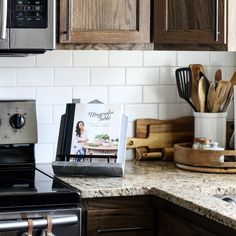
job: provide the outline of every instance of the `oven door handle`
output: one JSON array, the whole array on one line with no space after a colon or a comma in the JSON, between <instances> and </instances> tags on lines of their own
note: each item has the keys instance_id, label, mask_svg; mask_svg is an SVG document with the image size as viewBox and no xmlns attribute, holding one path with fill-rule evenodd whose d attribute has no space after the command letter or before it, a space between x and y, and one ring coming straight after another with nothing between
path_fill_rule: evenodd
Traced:
<instances>
[{"instance_id":1,"label":"oven door handle","mask_svg":"<svg viewBox=\"0 0 236 236\"><path fill-rule=\"evenodd\" d=\"M0 39L4 39L2 40L6 39L6 34L7 18L7 1L9 0L2 0L0 4Z\"/></svg>"},{"instance_id":2,"label":"oven door handle","mask_svg":"<svg viewBox=\"0 0 236 236\"><path fill-rule=\"evenodd\" d=\"M28 221L26 220L17 220L13 221L1 221L0 224L0 232L2 231L21 230L27 230L28 228ZM72 214L72 215L59 216L53 215L55 216L51 217L52 222L52 226L61 225L68 225L77 224L79 220L77 215L76 214ZM43 229L47 228L48 224L48 222L46 218L42 218L44 219L32 219L33 227L39 229Z\"/></svg>"}]
</instances>

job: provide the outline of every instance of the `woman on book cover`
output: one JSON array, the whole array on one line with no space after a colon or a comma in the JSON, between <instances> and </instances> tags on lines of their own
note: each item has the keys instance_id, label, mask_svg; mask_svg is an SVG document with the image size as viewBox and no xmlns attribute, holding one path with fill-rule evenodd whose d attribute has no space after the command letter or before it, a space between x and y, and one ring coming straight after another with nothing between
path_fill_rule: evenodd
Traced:
<instances>
[{"instance_id":1,"label":"woman on book cover","mask_svg":"<svg viewBox=\"0 0 236 236\"><path fill-rule=\"evenodd\" d=\"M85 125L83 121L78 121L76 125L75 133L74 144L74 154L79 155L85 155L86 153L86 149L84 147L85 144L88 140L87 136L87 132L85 128Z\"/></svg>"}]
</instances>

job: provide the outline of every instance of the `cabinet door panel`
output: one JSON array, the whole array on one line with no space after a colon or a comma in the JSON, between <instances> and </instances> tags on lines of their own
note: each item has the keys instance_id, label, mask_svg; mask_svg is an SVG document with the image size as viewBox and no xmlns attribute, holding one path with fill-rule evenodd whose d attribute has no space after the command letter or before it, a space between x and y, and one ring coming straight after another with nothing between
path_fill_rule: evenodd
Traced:
<instances>
[{"instance_id":1,"label":"cabinet door panel","mask_svg":"<svg viewBox=\"0 0 236 236\"><path fill-rule=\"evenodd\" d=\"M190 0L192 1L186 0L168 0L168 4L167 13L168 17L167 28L169 30L181 31L182 30L189 31L187 30L195 31L193 30L211 31L214 27L214 19L210 16L214 16L214 1L210 0Z\"/></svg>"},{"instance_id":2,"label":"cabinet door panel","mask_svg":"<svg viewBox=\"0 0 236 236\"><path fill-rule=\"evenodd\" d=\"M136 18L137 0L112 0L114 1L108 0L78 0L74 2L73 9L73 21L72 30L96 30L100 31L105 30L137 30L136 22Z\"/></svg>"},{"instance_id":3,"label":"cabinet door panel","mask_svg":"<svg viewBox=\"0 0 236 236\"><path fill-rule=\"evenodd\" d=\"M224 0L159 0L154 2L154 39L155 43L166 44L194 44L196 43L201 44L224 44Z\"/></svg>"},{"instance_id":4,"label":"cabinet door panel","mask_svg":"<svg viewBox=\"0 0 236 236\"><path fill-rule=\"evenodd\" d=\"M145 43L150 42L150 0L78 0L74 1L70 0L60 0L60 42L63 43Z\"/></svg>"},{"instance_id":5,"label":"cabinet door panel","mask_svg":"<svg viewBox=\"0 0 236 236\"><path fill-rule=\"evenodd\" d=\"M195 235L202 236L217 236L213 233L209 232L206 230L200 227L178 217L174 215L161 210L158 213L158 227L157 225L158 236L197 236Z\"/></svg>"}]
</instances>

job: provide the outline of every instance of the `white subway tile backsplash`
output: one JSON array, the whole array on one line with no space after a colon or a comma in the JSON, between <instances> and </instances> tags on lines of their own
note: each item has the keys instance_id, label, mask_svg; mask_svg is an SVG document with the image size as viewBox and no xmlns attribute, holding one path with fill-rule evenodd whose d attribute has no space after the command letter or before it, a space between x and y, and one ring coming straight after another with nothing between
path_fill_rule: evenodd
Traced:
<instances>
[{"instance_id":1,"label":"white subway tile backsplash","mask_svg":"<svg viewBox=\"0 0 236 236\"><path fill-rule=\"evenodd\" d=\"M55 86L79 86L90 85L90 69L86 68L56 68L55 71Z\"/></svg>"},{"instance_id":2,"label":"white subway tile backsplash","mask_svg":"<svg viewBox=\"0 0 236 236\"><path fill-rule=\"evenodd\" d=\"M38 142L44 144L52 143L50 144L52 144L57 142L58 138L59 130L59 125L56 125L53 124L49 125L38 125Z\"/></svg>"},{"instance_id":3,"label":"white subway tile backsplash","mask_svg":"<svg viewBox=\"0 0 236 236\"><path fill-rule=\"evenodd\" d=\"M37 122L39 125L46 124L52 124L53 122L53 106L38 106L36 107L37 115Z\"/></svg>"},{"instance_id":4,"label":"white subway tile backsplash","mask_svg":"<svg viewBox=\"0 0 236 236\"><path fill-rule=\"evenodd\" d=\"M80 98L80 102L83 103L87 103L92 101L93 100L97 99L104 103L107 103L108 101L108 91L107 87L101 86L94 86L92 87L77 87L73 88L73 98Z\"/></svg>"},{"instance_id":5,"label":"white subway tile backsplash","mask_svg":"<svg viewBox=\"0 0 236 236\"><path fill-rule=\"evenodd\" d=\"M125 113L128 117L128 121L130 122L134 122L137 119L146 118L150 118L157 119L158 117L158 105L156 104L138 104L136 105L126 105L125 108Z\"/></svg>"},{"instance_id":6,"label":"white subway tile backsplash","mask_svg":"<svg viewBox=\"0 0 236 236\"><path fill-rule=\"evenodd\" d=\"M183 117L188 116L192 116L193 114L191 107L187 104L160 104L159 107L159 119L163 120L170 119L174 119Z\"/></svg>"},{"instance_id":7,"label":"white subway tile backsplash","mask_svg":"<svg viewBox=\"0 0 236 236\"><path fill-rule=\"evenodd\" d=\"M18 67L35 67L36 63L36 56L28 56L26 57L0 57L0 68L3 67L17 68Z\"/></svg>"},{"instance_id":8,"label":"white subway tile backsplash","mask_svg":"<svg viewBox=\"0 0 236 236\"><path fill-rule=\"evenodd\" d=\"M155 85L159 84L159 69L157 68L127 68L126 75L126 81L127 85Z\"/></svg>"},{"instance_id":9,"label":"white subway tile backsplash","mask_svg":"<svg viewBox=\"0 0 236 236\"><path fill-rule=\"evenodd\" d=\"M109 54L109 66L114 67L118 66L119 67L123 66L124 67L142 66L143 64L143 52L141 51L110 51Z\"/></svg>"},{"instance_id":10,"label":"white subway tile backsplash","mask_svg":"<svg viewBox=\"0 0 236 236\"><path fill-rule=\"evenodd\" d=\"M54 106L53 113L53 123L56 124L60 124L61 118L62 115L65 114L66 110L66 104L59 106L55 105L57 106Z\"/></svg>"},{"instance_id":11,"label":"white subway tile backsplash","mask_svg":"<svg viewBox=\"0 0 236 236\"><path fill-rule=\"evenodd\" d=\"M69 87L40 87L36 88L36 99L39 105L62 105L66 103L68 103L72 101L72 89Z\"/></svg>"},{"instance_id":12,"label":"white subway tile backsplash","mask_svg":"<svg viewBox=\"0 0 236 236\"><path fill-rule=\"evenodd\" d=\"M205 66L209 66L210 62L210 52L199 52L201 51L194 52L186 51L182 51L177 53L178 55L178 64L176 65L183 67L188 66L190 64L201 64Z\"/></svg>"},{"instance_id":13,"label":"white subway tile backsplash","mask_svg":"<svg viewBox=\"0 0 236 236\"><path fill-rule=\"evenodd\" d=\"M177 59L177 55L176 51L145 51L144 54L144 66L168 66L176 66Z\"/></svg>"},{"instance_id":14,"label":"white subway tile backsplash","mask_svg":"<svg viewBox=\"0 0 236 236\"><path fill-rule=\"evenodd\" d=\"M73 52L73 66L76 67L107 67L108 65L108 51L103 51L97 50L99 51L93 50L76 50L74 51Z\"/></svg>"},{"instance_id":15,"label":"white subway tile backsplash","mask_svg":"<svg viewBox=\"0 0 236 236\"><path fill-rule=\"evenodd\" d=\"M33 87L42 86L53 86L54 76L53 69L51 68L19 68L18 71L18 86L29 86Z\"/></svg>"},{"instance_id":16,"label":"white subway tile backsplash","mask_svg":"<svg viewBox=\"0 0 236 236\"><path fill-rule=\"evenodd\" d=\"M55 160L55 156L53 150L53 144L36 144L35 149L36 162L39 163L50 163Z\"/></svg>"},{"instance_id":17,"label":"white subway tile backsplash","mask_svg":"<svg viewBox=\"0 0 236 236\"><path fill-rule=\"evenodd\" d=\"M128 116L129 120L128 127L128 137L134 136L134 120L143 118L172 119L187 116L191 116L193 112L190 106L178 95L175 76L175 70L180 67L187 66L192 63L199 63L203 64L207 78L213 81L215 72L219 67L222 71L222 79L229 80L236 68L236 53L221 52L181 51L127 51L63 50L56 50L40 55L21 58L8 57L0 58L0 99L36 99L37 105L37 113L39 140L36 146L36 162L40 163L49 162L55 160L59 128L61 115L65 113L66 107L66 103L72 102L72 98L80 98L82 103L86 103L91 101L97 99L105 103L120 103L125 105L125 112ZM231 104L228 110L228 119L233 121L233 105ZM134 155L133 150L128 150L126 159L132 159Z\"/></svg>"},{"instance_id":18,"label":"white subway tile backsplash","mask_svg":"<svg viewBox=\"0 0 236 236\"><path fill-rule=\"evenodd\" d=\"M17 84L17 69L15 68L10 69L8 68L0 68L0 86L16 86Z\"/></svg>"},{"instance_id":19,"label":"white subway tile backsplash","mask_svg":"<svg viewBox=\"0 0 236 236\"><path fill-rule=\"evenodd\" d=\"M172 103L176 102L176 86L144 86L143 91L143 102L146 103Z\"/></svg>"},{"instance_id":20,"label":"white subway tile backsplash","mask_svg":"<svg viewBox=\"0 0 236 236\"><path fill-rule=\"evenodd\" d=\"M210 53L211 57L211 66L218 66L216 67L221 66L221 67L224 66L235 66L236 62L236 56L235 52L212 52Z\"/></svg>"},{"instance_id":21,"label":"white subway tile backsplash","mask_svg":"<svg viewBox=\"0 0 236 236\"><path fill-rule=\"evenodd\" d=\"M35 88L23 87L0 87L0 99L4 99L2 100L9 99L35 99L36 97L36 90Z\"/></svg>"},{"instance_id":22,"label":"white subway tile backsplash","mask_svg":"<svg viewBox=\"0 0 236 236\"><path fill-rule=\"evenodd\" d=\"M91 70L91 84L92 86L97 85L124 85L125 83L125 69L123 68L94 68L92 69Z\"/></svg>"},{"instance_id":23,"label":"white subway tile backsplash","mask_svg":"<svg viewBox=\"0 0 236 236\"><path fill-rule=\"evenodd\" d=\"M44 54L40 55L37 55L37 67L71 67L72 65L72 51L68 50L56 50L52 51L49 51Z\"/></svg>"},{"instance_id":24,"label":"white subway tile backsplash","mask_svg":"<svg viewBox=\"0 0 236 236\"><path fill-rule=\"evenodd\" d=\"M178 68L175 67L161 67L160 70L160 84L163 85L171 85L176 84L175 70Z\"/></svg>"},{"instance_id":25,"label":"white subway tile backsplash","mask_svg":"<svg viewBox=\"0 0 236 236\"><path fill-rule=\"evenodd\" d=\"M115 103L127 104L132 103L142 103L142 87L140 86L113 86L109 87L109 102L110 104Z\"/></svg>"}]
</instances>

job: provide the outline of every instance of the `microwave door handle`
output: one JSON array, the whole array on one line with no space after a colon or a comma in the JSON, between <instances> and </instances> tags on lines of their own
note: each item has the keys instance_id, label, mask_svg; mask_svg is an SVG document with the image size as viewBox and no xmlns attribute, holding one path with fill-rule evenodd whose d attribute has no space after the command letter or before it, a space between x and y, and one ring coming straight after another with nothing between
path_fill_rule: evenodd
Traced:
<instances>
[{"instance_id":1,"label":"microwave door handle","mask_svg":"<svg viewBox=\"0 0 236 236\"><path fill-rule=\"evenodd\" d=\"M0 23L1 21L0 30L0 39L6 39L6 34L7 18L7 1L9 0L1 0L0 7L1 20Z\"/></svg>"}]
</instances>

